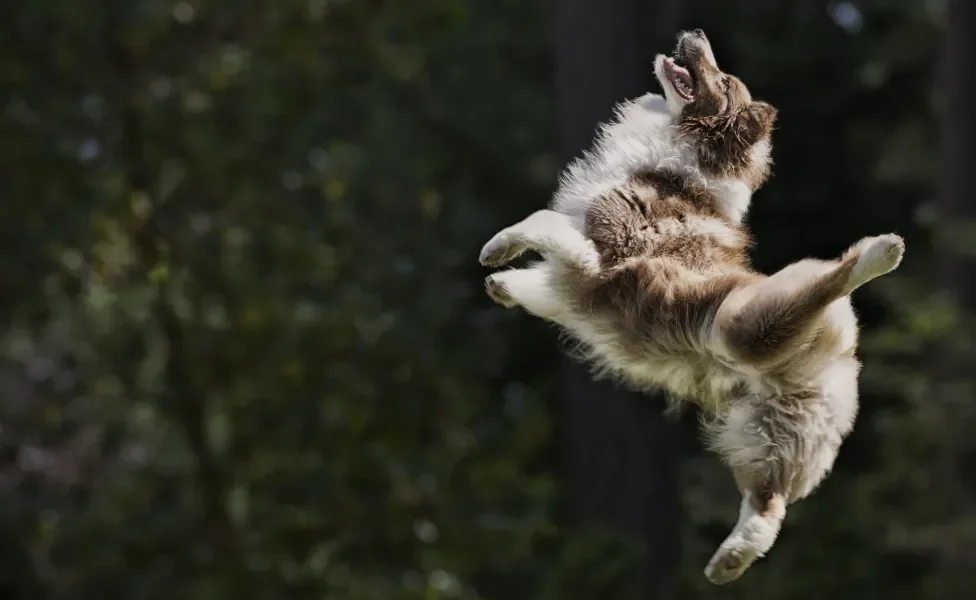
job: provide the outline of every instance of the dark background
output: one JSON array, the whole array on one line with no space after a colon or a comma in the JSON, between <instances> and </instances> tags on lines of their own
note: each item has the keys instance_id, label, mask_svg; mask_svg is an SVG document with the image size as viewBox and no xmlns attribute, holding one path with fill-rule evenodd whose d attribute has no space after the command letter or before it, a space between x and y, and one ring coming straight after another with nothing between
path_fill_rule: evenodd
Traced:
<instances>
[{"instance_id":1,"label":"dark background","mask_svg":"<svg viewBox=\"0 0 976 600\"><path fill-rule=\"evenodd\" d=\"M20 2L5 8L0 33L0 598L440 600L726 599L938 600L976 595L976 404L974 400L974 187L976 3L961 0L864 0L853 2L758 0L95 0L87 2ZM862 412L834 473L811 498L793 507L773 553L729 587L707 585L701 568L735 521L738 499L730 475L698 443L694 413L667 423L660 399L621 393L562 358L555 331L537 319L495 306L484 296L477 251L492 233L548 203L561 165L585 147L614 102L656 89L651 58L672 48L678 30L699 27L708 32L721 65L780 110L774 141L774 176L755 196L750 218L756 266L769 272L803 256L832 257L863 236L895 231L908 241L903 268L855 294L863 329Z\"/></svg>"}]
</instances>

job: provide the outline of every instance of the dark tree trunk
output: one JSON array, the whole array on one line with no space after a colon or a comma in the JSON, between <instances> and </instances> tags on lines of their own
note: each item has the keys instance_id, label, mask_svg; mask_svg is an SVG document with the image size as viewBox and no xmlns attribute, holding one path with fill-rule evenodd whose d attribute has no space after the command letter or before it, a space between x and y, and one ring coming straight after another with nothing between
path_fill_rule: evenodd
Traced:
<instances>
[{"instance_id":1,"label":"dark tree trunk","mask_svg":"<svg viewBox=\"0 0 976 600\"><path fill-rule=\"evenodd\" d=\"M593 382L586 367L567 359L564 370L560 430L565 472L565 518L571 528L599 526L635 539L645 552L638 571L641 591L650 594L663 591L677 563L679 536L677 466L679 444L674 425L664 422L662 398L623 392L607 382ZM597 124L610 118L614 103L640 95L655 88L652 59L656 52L669 49L674 40L673 19L661 11L671 9L670 2L643 0L561 0L556 25L556 63L562 159L568 161L590 146Z\"/></svg>"},{"instance_id":2,"label":"dark tree trunk","mask_svg":"<svg viewBox=\"0 0 976 600\"><path fill-rule=\"evenodd\" d=\"M973 171L976 164L976 87L976 4L970 0L950 0L946 48L946 101L943 130L944 139L943 152L945 164L942 213L945 224L952 228L959 223L970 225L976 221L976 188L973 184ZM950 250L943 258L943 282L966 308L976 308L976 262ZM952 241L972 245L972 239L959 240L953 234Z\"/></svg>"},{"instance_id":3,"label":"dark tree trunk","mask_svg":"<svg viewBox=\"0 0 976 600\"><path fill-rule=\"evenodd\" d=\"M973 241L967 230L976 223L976 190L973 186L973 172L976 165L976 114L976 4L971 0L950 0L946 25L945 76L946 105L942 123L943 159L940 232L947 241L937 248L940 288L951 296L965 321L958 334L946 336L933 357L932 377L939 410L943 411L945 442L954 458L943 477L958 479L944 501L949 507L941 512L949 527L968 518L976 506L976 466L972 460L976 450L971 438L976 411L966 386L971 385L973 352L969 335L976 312L976 263L972 256ZM945 592L960 597L974 597L976 582L966 574L976 567L971 541L965 534L949 535L943 543L943 558L934 578L951 582L952 589ZM934 503L934 511L943 508Z\"/></svg>"}]
</instances>

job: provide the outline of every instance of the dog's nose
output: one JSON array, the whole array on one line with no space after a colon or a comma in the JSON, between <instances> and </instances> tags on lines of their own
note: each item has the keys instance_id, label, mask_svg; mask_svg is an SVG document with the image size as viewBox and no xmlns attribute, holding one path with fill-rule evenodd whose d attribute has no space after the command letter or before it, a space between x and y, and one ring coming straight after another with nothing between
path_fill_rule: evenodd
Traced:
<instances>
[{"instance_id":1,"label":"dog's nose","mask_svg":"<svg viewBox=\"0 0 976 600\"><path fill-rule=\"evenodd\" d=\"M705 37L705 32L701 29L694 29L692 33L698 37L703 38Z\"/></svg>"}]
</instances>

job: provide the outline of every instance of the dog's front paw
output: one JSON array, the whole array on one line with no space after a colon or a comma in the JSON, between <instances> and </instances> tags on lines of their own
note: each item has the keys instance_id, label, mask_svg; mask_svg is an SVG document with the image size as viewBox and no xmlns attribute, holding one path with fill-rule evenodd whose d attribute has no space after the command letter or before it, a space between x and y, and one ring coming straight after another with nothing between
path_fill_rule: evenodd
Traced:
<instances>
[{"instance_id":1,"label":"dog's front paw","mask_svg":"<svg viewBox=\"0 0 976 600\"><path fill-rule=\"evenodd\" d=\"M705 576L710 582L716 585L723 585L739 579L746 570L761 556L761 552L754 546L742 539L736 540L727 540L712 557L705 569Z\"/></svg>"},{"instance_id":2,"label":"dog's front paw","mask_svg":"<svg viewBox=\"0 0 976 600\"><path fill-rule=\"evenodd\" d=\"M485 289L488 296L495 302L507 308L512 308L518 304L509 293L507 289L496 273L485 278Z\"/></svg>"},{"instance_id":3,"label":"dog's front paw","mask_svg":"<svg viewBox=\"0 0 976 600\"><path fill-rule=\"evenodd\" d=\"M526 248L520 242L518 234L507 229L498 233L489 240L483 247L479 256L479 262L485 266L495 267L502 266L512 261L524 252Z\"/></svg>"}]
</instances>

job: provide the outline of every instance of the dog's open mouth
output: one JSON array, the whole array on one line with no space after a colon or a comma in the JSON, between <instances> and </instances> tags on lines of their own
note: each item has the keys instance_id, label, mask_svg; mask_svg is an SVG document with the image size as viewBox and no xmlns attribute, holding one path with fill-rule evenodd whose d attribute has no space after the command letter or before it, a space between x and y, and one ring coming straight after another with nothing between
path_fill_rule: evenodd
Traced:
<instances>
[{"instance_id":1,"label":"dog's open mouth","mask_svg":"<svg viewBox=\"0 0 976 600\"><path fill-rule=\"evenodd\" d=\"M680 97L686 101L691 101L695 99L694 83L694 79L690 71L679 64L679 59L665 58L663 65L665 74Z\"/></svg>"}]
</instances>

